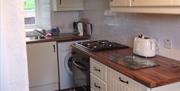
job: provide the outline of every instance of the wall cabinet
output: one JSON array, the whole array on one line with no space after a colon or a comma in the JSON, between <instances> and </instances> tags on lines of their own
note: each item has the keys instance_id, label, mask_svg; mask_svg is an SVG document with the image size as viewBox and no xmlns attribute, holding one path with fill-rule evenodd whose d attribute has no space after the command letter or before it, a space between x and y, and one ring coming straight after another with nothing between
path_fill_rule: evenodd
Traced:
<instances>
[{"instance_id":1,"label":"wall cabinet","mask_svg":"<svg viewBox=\"0 0 180 91\"><path fill-rule=\"evenodd\" d=\"M53 11L71 11L84 10L84 0L51 0L52 2Z\"/></svg>"},{"instance_id":2,"label":"wall cabinet","mask_svg":"<svg viewBox=\"0 0 180 91\"><path fill-rule=\"evenodd\" d=\"M90 60L91 76L90 74L91 82L91 91L180 91L180 82L170 84L154 88L149 88L134 80L122 74L121 73L114 70L102 64L91 58ZM96 67L99 65L101 67ZM96 72L94 74L94 71L98 71Z\"/></svg>"},{"instance_id":3,"label":"wall cabinet","mask_svg":"<svg viewBox=\"0 0 180 91\"><path fill-rule=\"evenodd\" d=\"M111 9L112 11L119 12L137 13L157 13L164 14L162 13L167 14L180 14L180 0L112 0L110 3Z\"/></svg>"},{"instance_id":4,"label":"wall cabinet","mask_svg":"<svg viewBox=\"0 0 180 91\"><path fill-rule=\"evenodd\" d=\"M132 6L178 6L178 3L176 1L178 0L133 0L132 2Z\"/></svg>"},{"instance_id":5,"label":"wall cabinet","mask_svg":"<svg viewBox=\"0 0 180 91\"><path fill-rule=\"evenodd\" d=\"M37 43L27 44L27 49L28 65L29 79L30 91L49 91L58 90L58 74L57 57L56 42L46 42L42 43Z\"/></svg>"},{"instance_id":6,"label":"wall cabinet","mask_svg":"<svg viewBox=\"0 0 180 91\"><path fill-rule=\"evenodd\" d=\"M110 3L111 6L116 6L114 7L119 6L130 6L131 2L131 0L112 0Z\"/></svg>"}]
</instances>

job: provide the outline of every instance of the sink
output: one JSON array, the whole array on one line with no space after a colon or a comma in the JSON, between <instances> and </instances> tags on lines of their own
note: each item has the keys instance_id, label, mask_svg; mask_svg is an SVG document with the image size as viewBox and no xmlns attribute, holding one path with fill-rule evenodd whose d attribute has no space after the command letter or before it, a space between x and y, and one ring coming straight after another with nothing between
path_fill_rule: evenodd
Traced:
<instances>
[{"instance_id":1,"label":"sink","mask_svg":"<svg viewBox=\"0 0 180 91\"><path fill-rule=\"evenodd\" d=\"M31 37L26 37L26 41L34 40L45 39L47 38L40 36L33 36Z\"/></svg>"},{"instance_id":2,"label":"sink","mask_svg":"<svg viewBox=\"0 0 180 91\"><path fill-rule=\"evenodd\" d=\"M147 58L143 58L138 56L126 56L122 57L117 57L110 61L117 63L118 64L120 64L129 68L134 69L138 69L147 68L159 66L160 65L155 62Z\"/></svg>"}]
</instances>

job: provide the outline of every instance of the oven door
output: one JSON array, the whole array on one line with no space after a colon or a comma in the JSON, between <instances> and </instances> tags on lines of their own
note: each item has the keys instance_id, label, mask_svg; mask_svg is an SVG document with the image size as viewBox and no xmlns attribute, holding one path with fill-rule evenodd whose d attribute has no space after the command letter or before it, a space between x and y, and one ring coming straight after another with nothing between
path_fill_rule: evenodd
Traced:
<instances>
[{"instance_id":1,"label":"oven door","mask_svg":"<svg viewBox=\"0 0 180 91\"><path fill-rule=\"evenodd\" d=\"M76 91L90 91L88 90L89 88L89 57L84 57L81 55L77 55L77 54L73 56L72 61L72 70L73 74L74 84L76 87L77 88ZM82 90L77 90L77 89L81 89Z\"/></svg>"}]
</instances>

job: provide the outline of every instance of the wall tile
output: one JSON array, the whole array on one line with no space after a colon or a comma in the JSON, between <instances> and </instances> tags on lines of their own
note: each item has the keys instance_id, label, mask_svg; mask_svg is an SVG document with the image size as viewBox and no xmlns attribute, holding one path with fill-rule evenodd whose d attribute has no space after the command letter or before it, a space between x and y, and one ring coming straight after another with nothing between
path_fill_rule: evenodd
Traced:
<instances>
[{"instance_id":1,"label":"wall tile","mask_svg":"<svg viewBox=\"0 0 180 91\"><path fill-rule=\"evenodd\" d=\"M92 38L93 39L97 40L98 39L106 39L114 41L131 46L133 45L133 38L139 34L140 33L142 33L148 36L152 36L153 38L157 39L160 45L159 46L159 54L167 57L180 60L180 16L178 15L171 15L151 14L129 14L117 13L117 15L113 16L104 16L104 11L108 9L109 7L108 0L86 0L87 4L86 11L84 12L82 16L89 18L91 22L94 26L94 30ZM172 40L173 44L173 48L171 49L166 49L163 44L165 39L169 39Z\"/></svg>"}]
</instances>

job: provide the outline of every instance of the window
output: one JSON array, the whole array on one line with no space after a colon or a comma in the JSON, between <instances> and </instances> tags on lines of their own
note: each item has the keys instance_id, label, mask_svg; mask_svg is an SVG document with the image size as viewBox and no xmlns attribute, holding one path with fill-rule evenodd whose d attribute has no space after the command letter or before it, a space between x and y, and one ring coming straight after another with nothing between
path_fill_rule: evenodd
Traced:
<instances>
[{"instance_id":1,"label":"window","mask_svg":"<svg viewBox=\"0 0 180 91\"><path fill-rule=\"evenodd\" d=\"M26 26L31 26L36 25L36 9L35 0L24 0L24 9L25 13L24 22Z\"/></svg>"}]
</instances>

